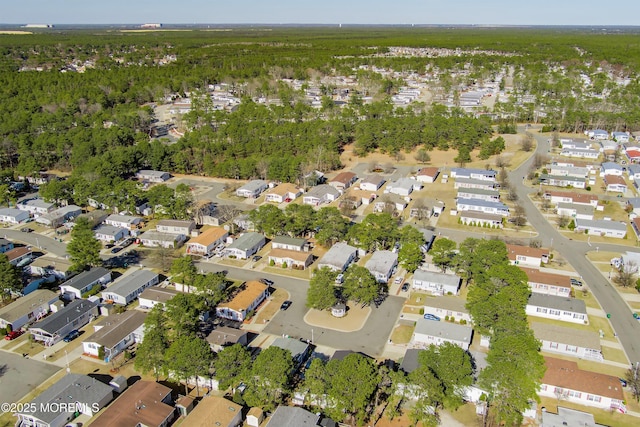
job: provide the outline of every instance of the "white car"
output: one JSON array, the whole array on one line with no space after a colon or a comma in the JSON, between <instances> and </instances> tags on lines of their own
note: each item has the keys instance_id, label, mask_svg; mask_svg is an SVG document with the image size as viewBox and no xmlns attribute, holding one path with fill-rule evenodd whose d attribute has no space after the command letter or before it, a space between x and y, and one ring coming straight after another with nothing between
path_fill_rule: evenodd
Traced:
<instances>
[{"instance_id":1,"label":"white car","mask_svg":"<svg viewBox=\"0 0 640 427\"><path fill-rule=\"evenodd\" d=\"M338 274L335 280L335 283L338 284L342 284L344 281L344 274L340 273L342 274Z\"/></svg>"},{"instance_id":2,"label":"white car","mask_svg":"<svg viewBox=\"0 0 640 427\"><path fill-rule=\"evenodd\" d=\"M398 285L402 283L404 279L404 277L402 276L398 276L400 277L396 277L395 281L394 279L394 284L398 284Z\"/></svg>"}]
</instances>

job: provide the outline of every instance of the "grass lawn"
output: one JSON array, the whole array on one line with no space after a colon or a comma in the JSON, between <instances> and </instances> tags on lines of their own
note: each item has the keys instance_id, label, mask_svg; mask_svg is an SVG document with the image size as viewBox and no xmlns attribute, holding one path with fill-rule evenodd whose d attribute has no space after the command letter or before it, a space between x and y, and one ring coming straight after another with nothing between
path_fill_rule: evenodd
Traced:
<instances>
[{"instance_id":1,"label":"grass lawn","mask_svg":"<svg viewBox=\"0 0 640 427\"><path fill-rule=\"evenodd\" d=\"M415 322L411 325L401 324L395 327L391 335L391 341L395 344L407 344L411 339L413 332L415 328Z\"/></svg>"},{"instance_id":2,"label":"grass lawn","mask_svg":"<svg viewBox=\"0 0 640 427\"><path fill-rule=\"evenodd\" d=\"M604 333L605 339L613 340L613 331L606 318L602 318L595 316L589 316L590 323L588 325L565 322L539 317L529 316L528 318L530 322L544 323L554 325L561 325L565 327L591 331L598 333L601 329Z\"/></svg>"},{"instance_id":3,"label":"grass lawn","mask_svg":"<svg viewBox=\"0 0 640 427\"><path fill-rule=\"evenodd\" d=\"M609 426L624 427L634 427L638 425L638 418L616 412L589 407L569 402L563 400L559 401L555 398L542 397L539 407L545 407L550 412L557 413L557 407L560 406L594 414L595 421L598 423Z\"/></svg>"},{"instance_id":4,"label":"grass lawn","mask_svg":"<svg viewBox=\"0 0 640 427\"><path fill-rule=\"evenodd\" d=\"M597 309L601 309L601 306L591 292L585 292L581 290L575 288L573 289L574 293L574 298L579 299L584 301L587 307L595 308Z\"/></svg>"},{"instance_id":5,"label":"grass lawn","mask_svg":"<svg viewBox=\"0 0 640 427\"><path fill-rule=\"evenodd\" d=\"M616 258L620 256L620 252L598 251L599 252L594 251L590 251L586 253L587 259L594 263L602 263L606 262L608 267L610 265L610 261L612 258Z\"/></svg>"},{"instance_id":6,"label":"grass lawn","mask_svg":"<svg viewBox=\"0 0 640 427\"><path fill-rule=\"evenodd\" d=\"M421 307L417 307L407 306L405 305L402 310L403 313L411 314L415 314L417 315L422 313L420 312L424 309Z\"/></svg>"},{"instance_id":7,"label":"grass lawn","mask_svg":"<svg viewBox=\"0 0 640 427\"><path fill-rule=\"evenodd\" d=\"M628 215L623 208L619 202L615 201L603 201L604 206L604 210L602 212L596 211L597 213L594 219L602 219L608 217L615 221L622 221L624 222L628 220Z\"/></svg>"},{"instance_id":8,"label":"grass lawn","mask_svg":"<svg viewBox=\"0 0 640 427\"><path fill-rule=\"evenodd\" d=\"M289 298L289 293L285 290L281 288L276 288L276 290L271 294L269 302L267 303L258 310L255 318L255 322L259 324L264 323L272 318L279 310L282 303Z\"/></svg>"},{"instance_id":9,"label":"grass lawn","mask_svg":"<svg viewBox=\"0 0 640 427\"><path fill-rule=\"evenodd\" d=\"M623 350L611 347L606 346L602 346L602 352L605 360L622 363L630 363L626 356Z\"/></svg>"},{"instance_id":10,"label":"grass lawn","mask_svg":"<svg viewBox=\"0 0 640 427\"><path fill-rule=\"evenodd\" d=\"M482 425L482 417L477 415L475 411L475 405L472 403L466 403L459 408L455 411L447 411L454 419L464 425L469 427Z\"/></svg>"},{"instance_id":11,"label":"grass lawn","mask_svg":"<svg viewBox=\"0 0 640 427\"><path fill-rule=\"evenodd\" d=\"M40 342L29 342L27 339L23 344L13 349L13 352L20 354L28 354L30 358L46 349ZM24 334L25 338L30 334Z\"/></svg>"},{"instance_id":12,"label":"grass lawn","mask_svg":"<svg viewBox=\"0 0 640 427\"><path fill-rule=\"evenodd\" d=\"M423 307L426 299L430 297L425 293L413 292L410 295L409 299L407 300L405 304L408 305L418 306Z\"/></svg>"}]
</instances>

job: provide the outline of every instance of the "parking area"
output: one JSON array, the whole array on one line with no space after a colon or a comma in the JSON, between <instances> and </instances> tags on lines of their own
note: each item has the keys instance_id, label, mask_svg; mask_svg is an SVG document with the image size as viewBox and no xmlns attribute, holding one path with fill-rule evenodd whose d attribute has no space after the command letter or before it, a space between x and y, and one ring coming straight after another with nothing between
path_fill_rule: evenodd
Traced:
<instances>
[{"instance_id":1,"label":"parking area","mask_svg":"<svg viewBox=\"0 0 640 427\"><path fill-rule=\"evenodd\" d=\"M21 399L28 393L39 386L58 371L60 367L50 364L26 358L21 355L14 354L0 350L0 402L13 403L17 402Z\"/></svg>"}]
</instances>

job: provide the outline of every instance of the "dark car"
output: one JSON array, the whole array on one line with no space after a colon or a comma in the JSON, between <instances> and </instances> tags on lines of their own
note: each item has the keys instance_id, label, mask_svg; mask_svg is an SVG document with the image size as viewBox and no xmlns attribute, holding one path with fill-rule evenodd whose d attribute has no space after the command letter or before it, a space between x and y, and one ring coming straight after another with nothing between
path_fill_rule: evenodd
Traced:
<instances>
[{"instance_id":1,"label":"dark car","mask_svg":"<svg viewBox=\"0 0 640 427\"><path fill-rule=\"evenodd\" d=\"M271 280L265 278L261 278L263 279L260 279L260 282L266 285L271 286L275 283Z\"/></svg>"},{"instance_id":2,"label":"dark car","mask_svg":"<svg viewBox=\"0 0 640 427\"><path fill-rule=\"evenodd\" d=\"M584 284L581 281L573 278L570 278L570 281L571 285L579 287L580 287Z\"/></svg>"},{"instance_id":3,"label":"dark car","mask_svg":"<svg viewBox=\"0 0 640 427\"><path fill-rule=\"evenodd\" d=\"M252 257L252 260L255 262L260 261L258 260L262 259L262 257L258 255L256 255Z\"/></svg>"},{"instance_id":4,"label":"dark car","mask_svg":"<svg viewBox=\"0 0 640 427\"><path fill-rule=\"evenodd\" d=\"M293 301L287 300L283 302L280 308L282 310L286 310L291 306L292 302Z\"/></svg>"},{"instance_id":5,"label":"dark car","mask_svg":"<svg viewBox=\"0 0 640 427\"><path fill-rule=\"evenodd\" d=\"M80 334L78 330L74 330L70 332L63 338L64 343L65 342L70 342L77 338Z\"/></svg>"},{"instance_id":6,"label":"dark car","mask_svg":"<svg viewBox=\"0 0 640 427\"><path fill-rule=\"evenodd\" d=\"M426 320L440 321L440 318L437 316L427 313L428 314L424 314L423 318Z\"/></svg>"},{"instance_id":7,"label":"dark car","mask_svg":"<svg viewBox=\"0 0 640 427\"><path fill-rule=\"evenodd\" d=\"M21 330L16 330L14 331L8 332L5 336L5 340L12 340L17 338L23 334L25 332Z\"/></svg>"},{"instance_id":8,"label":"dark car","mask_svg":"<svg viewBox=\"0 0 640 427\"><path fill-rule=\"evenodd\" d=\"M127 247L134 243L134 240L132 239L127 239L122 243L122 247Z\"/></svg>"},{"instance_id":9,"label":"dark car","mask_svg":"<svg viewBox=\"0 0 640 427\"><path fill-rule=\"evenodd\" d=\"M118 246L117 247L113 247L111 250L111 253L115 253L113 254L120 252L123 248Z\"/></svg>"},{"instance_id":10,"label":"dark car","mask_svg":"<svg viewBox=\"0 0 640 427\"><path fill-rule=\"evenodd\" d=\"M409 290L409 285L408 283L404 283L402 286L402 291L406 291L405 292Z\"/></svg>"},{"instance_id":11,"label":"dark car","mask_svg":"<svg viewBox=\"0 0 640 427\"><path fill-rule=\"evenodd\" d=\"M34 231L33 229L26 227L20 229L21 232L30 233Z\"/></svg>"}]
</instances>

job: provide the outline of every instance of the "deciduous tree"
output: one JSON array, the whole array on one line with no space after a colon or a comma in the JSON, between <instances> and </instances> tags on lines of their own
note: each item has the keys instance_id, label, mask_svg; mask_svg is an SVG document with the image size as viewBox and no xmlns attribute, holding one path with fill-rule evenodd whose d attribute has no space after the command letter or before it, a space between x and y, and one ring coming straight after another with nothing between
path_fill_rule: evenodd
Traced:
<instances>
[{"instance_id":1,"label":"deciduous tree","mask_svg":"<svg viewBox=\"0 0 640 427\"><path fill-rule=\"evenodd\" d=\"M248 374L251 369L252 362L250 352L240 344L235 344L225 348L219 352L213 363L216 378L219 382L219 390L225 390L230 387L236 387L242 382L246 380Z\"/></svg>"},{"instance_id":2,"label":"deciduous tree","mask_svg":"<svg viewBox=\"0 0 640 427\"><path fill-rule=\"evenodd\" d=\"M307 296L306 307L322 310L330 309L337 301L335 286L335 280L337 273L327 267L323 267L315 271L315 272L309 283L309 288L307 292Z\"/></svg>"}]
</instances>

